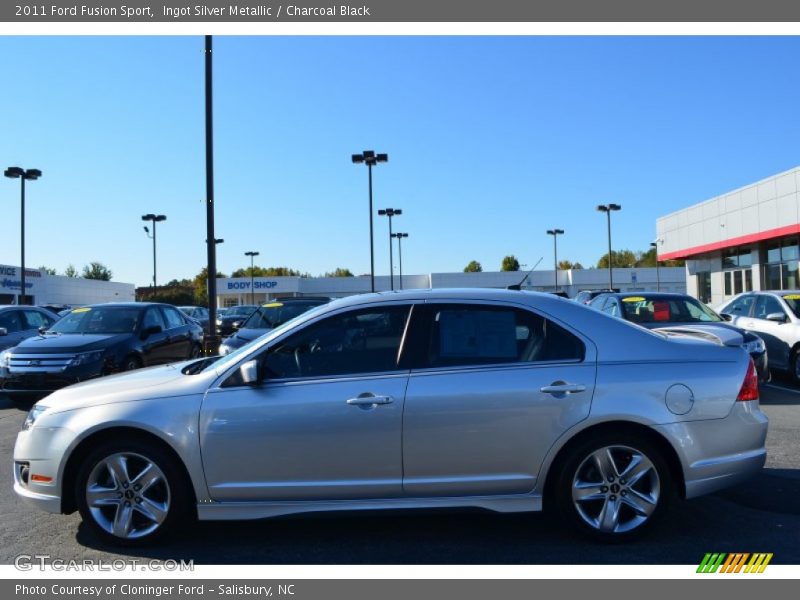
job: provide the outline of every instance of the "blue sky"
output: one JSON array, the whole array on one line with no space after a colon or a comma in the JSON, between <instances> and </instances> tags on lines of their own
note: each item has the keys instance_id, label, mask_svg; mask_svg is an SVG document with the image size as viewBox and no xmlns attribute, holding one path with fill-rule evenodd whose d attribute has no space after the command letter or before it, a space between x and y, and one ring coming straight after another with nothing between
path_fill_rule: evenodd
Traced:
<instances>
[{"instance_id":1,"label":"blue sky","mask_svg":"<svg viewBox=\"0 0 800 600\"><path fill-rule=\"evenodd\" d=\"M512 253L531 266L543 255L542 269L552 264L552 240L544 230L560 226L559 257L593 264L605 250L605 222L595 204L614 201L624 208L614 215L614 246L644 250L654 238L656 217L800 164L800 83L796 67L800 38L774 37L653 38L583 37L215 37L215 129L217 236L227 240L219 248L219 269L226 272L248 264L244 251L260 250L259 264L288 266L317 275L341 265L361 274L369 271L366 168L350 164L350 155L366 148L388 153L390 161L375 169L375 207L402 207L394 229L410 233L403 249L405 273L458 271L475 258L488 270L498 270L503 255ZM152 278L151 243L142 230L142 213L166 213L168 221L159 225L159 281L193 276L205 263L203 88L203 38L178 37L0 37L0 56L21 68L6 72L0 100L3 123L0 145L1 165L40 168L45 176L28 187L26 263L58 268L100 260L113 269L115 279L146 286ZM0 188L0 264L19 264L19 184L3 178ZM376 272L388 273L387 222L376 217Z\"/></svg>"}]
</instances>

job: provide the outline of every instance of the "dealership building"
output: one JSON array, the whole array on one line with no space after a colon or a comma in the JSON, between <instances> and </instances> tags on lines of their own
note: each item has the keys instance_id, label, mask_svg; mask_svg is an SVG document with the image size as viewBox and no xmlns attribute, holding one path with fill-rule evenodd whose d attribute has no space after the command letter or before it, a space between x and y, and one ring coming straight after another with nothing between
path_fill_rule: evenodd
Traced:
<instances>
[{"instance_id":1,"label":"dealership building","mask_svg":"<svg viewBox=\"0 0 800 600\"><path fill-rule=\"evenodd\" d=\"M86 279L81 277L52 276L41 270L25 268L26 303L31 304L57 304L76 305L109 302L133 301L135 285L126 283ZM18 304L21 287L21 269L14 266L0 265L0 305Z\"/></svg>"},{"instance_id":2,"label":"dealership building","mask_svg":"<svg viewBox=\"0 0 800 600\"><path fill-rule=\"evenodd\" d=\"M800 219L800 166L790 170L723 194L658 219L656 228L659 260L686 259L685 277L687 292L715 306L742 291L799 289L798 274Z\"/></svg>"},{"instance_id":3,"label":"dealership building","mask_svg":"<svg viewBox=\"0 0 800 600\"><path fill-rule=\"evenodd\" d=\"M223 307L262 302L275 298L301 296L322 296L334 298L370 292L370 276L353 277L257 277L252 280L248 277L234 278L221 278L217 280L217 293L218 305ZM512 285L520 284L522 289L549 292L557 290L553 269L528 272L435 273L416 275L403 275L401 283L399 275L394 278L394 289L463 288L467 287L490 288L505 288ZM684 268L613 268L613 286L623 291L655 291L686 292ZM581 290L608 289L608 269L579 269L558 271L558 289L573 297ZM375 277L376 291L389 291L393 285L387 275Z\"/></svg>"}]
</instances>

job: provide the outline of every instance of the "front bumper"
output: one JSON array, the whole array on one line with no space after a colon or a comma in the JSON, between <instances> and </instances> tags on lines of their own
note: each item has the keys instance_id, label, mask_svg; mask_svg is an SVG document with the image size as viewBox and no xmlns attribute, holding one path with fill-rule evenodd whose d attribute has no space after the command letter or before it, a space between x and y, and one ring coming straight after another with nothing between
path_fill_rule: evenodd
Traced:
<instances>
[{"instance_id":1,"label":"front bumper","mask_svg":"<svg viewBox=\"0 0 800 600\"><path fill-rule=\"evenodd\" d=\"M727 418L696 421L688 421L656 426L657 430L669 440L677 451L684 475L685 497L691 498L711 493L729 487L758 473L764 466L766 459L765 444L768 426L768 417L760 410L758 401L740 402L736 401Z\"/></svg>"},{"instance_id":2,"label":"front bumper","mask_svg":"<svg viewBox=\"0 0 800 600\"><path fill-rule=\"evenodd\" d=\"M0 369L0 391L18 395L28 394L35 395L47 394L70 385L99 377L104 374L104 363L99 362L73 367L55 372L32 372L16 373L6 368Z\"/></svg>"},{"instance_id":3,"label":"front bumper","mask_svg":"<svg viewBox=\"0 0 800 600\"><path fill-rule=\"evenodd\" d=\"M75 435L69 428L35 427L18 433L14 450L14 491L23 501L47 512L62 513L62 462ZM49 481L36 481L34 475L47 479Z\"/></svg>"}]
</instances>

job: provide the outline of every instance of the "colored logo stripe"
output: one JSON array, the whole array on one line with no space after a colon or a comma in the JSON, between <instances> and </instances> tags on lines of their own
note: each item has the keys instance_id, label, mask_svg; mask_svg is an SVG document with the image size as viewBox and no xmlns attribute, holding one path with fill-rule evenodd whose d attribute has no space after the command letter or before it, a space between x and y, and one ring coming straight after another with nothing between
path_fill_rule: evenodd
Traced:
<instances>
[{"instance_id":1,"label":"colored logo stripe","mask_svg":"<svg viewBox=\"0 0 800 600\"><path fill-rule=\"evenodd\" d=\"M773 553L706 553L703 559L697 569L697 573L735 573L763 573L773 556Z\"/></svg>"}]
</instances>

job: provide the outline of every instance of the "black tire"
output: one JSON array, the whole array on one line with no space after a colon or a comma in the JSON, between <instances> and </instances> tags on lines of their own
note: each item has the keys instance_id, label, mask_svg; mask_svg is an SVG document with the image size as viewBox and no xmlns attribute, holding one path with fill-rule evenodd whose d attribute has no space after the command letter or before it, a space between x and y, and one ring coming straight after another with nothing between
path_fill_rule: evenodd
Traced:
<instances>
[{"instance_id":1,"label":"black tire","mask_svg":"<svg viewBox=\"0 0 800 600\"><path fill-rule=\"evenodd\" d=\"M800 368L800 348L795 348L792 352L790 356L789 365L789 374L793 383L796 385L800 385L800 374L798 371Z\"/></svg>"},{"instance_id":2,"label":"black tire","mask_svg":"<svg viewBox=\"0 0 800 600\"><path fill-rule=\"evenodd\" d=\"M193 516L192 497L186 475L173 456L157 444L133 437L125 437L121 439L103 442L89 453L83 461L75 482L74 490L75 500L83 521L97 537L112 544L128 546L146 545L168 537L178 531ZM131 483L116 486L120 493L132 495L125 508L133 515L130 519L130 537L118 536L108 528L119 515L125 495L116 506L89 507L86 492L90 476L95 480L99 473L110 477L110 472L102 464L107 458L121 454L126 456ZM133 492L135 477L143 464L154 464L164 477L150 487L137 492ZM159 513L164 516L159 523L147 518L138 506L150 511L147 503L155 499L161 509L166 498L166 509ZM102 487L111 487L111 480L106 477L107 484Z\"/></svg>"},{"instance_id":3,"label":"black tire","mask_svg":"<svg viewBox=\"0 0 800 600\"><path fill-rule=\"evenodd\" d=\"M134 355L128 355L123 362L122 367L122 371L130 371L142 368L143 365L141 360L138 356Z\"/></svg>"},{"instance_id":4,"label":"black tire","mask_svg":"<svg viewBox=\"0 0 800 600\"><path fill-rule=\"evenodd\" d=\"M557 470L552 496L556 508L565 522L582 534L603 542L627 542L643 534L662 518L674 501L675 491L672 474L659 446L651 442L646 436L634 433L613 433L604 433L573 446L554 466ZM636 454L645 458L651 465L635 483L617 477L601 478L592 456L596 452L609 448L618 472L625 473L626 467L633 463ZM577 502L573 496L573 483L583 481L582 489L588 498ZM634 509L627 503L633 503L650 511L647 515ZM604 528L600 524L604 515L611 515ZM606 509L616 507L618 525L614 526L614 510ZM575 495L581 494L580 488L576 486ZM651 500L655 498L655 502L645 502L644 498Z\"/></svg>"}]
</instances>

